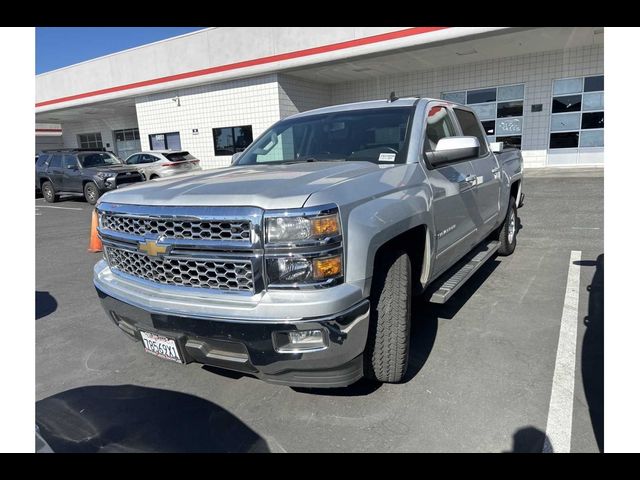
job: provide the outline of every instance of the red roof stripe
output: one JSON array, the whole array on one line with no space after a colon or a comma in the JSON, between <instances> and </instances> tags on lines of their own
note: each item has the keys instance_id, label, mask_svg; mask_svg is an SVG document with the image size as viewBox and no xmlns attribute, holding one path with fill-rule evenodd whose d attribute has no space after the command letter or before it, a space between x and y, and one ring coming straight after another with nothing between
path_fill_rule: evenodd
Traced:
<instances>
[{"instance_id":1,"label":"red roof stripe","mask_svg":"<svg viewBox=\"0 0 640 480\"><path fill-rule=\"evenodd\" d=\"M413 27L406 29L327 45L249 60L168 76L111 87L64 97L44 101L34 104L38 107L125 90L132 89L184 79L259 65L308 56L391 40L446 29L451 27Z\"/></svg>"}]
</instances>

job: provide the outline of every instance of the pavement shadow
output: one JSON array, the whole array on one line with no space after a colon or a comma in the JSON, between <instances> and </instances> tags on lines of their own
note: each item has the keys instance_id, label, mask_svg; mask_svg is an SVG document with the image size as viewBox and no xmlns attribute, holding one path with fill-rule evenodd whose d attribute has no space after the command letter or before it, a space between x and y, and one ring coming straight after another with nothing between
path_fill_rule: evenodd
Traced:
<instances>
[{"instance_id":1,"label":"pavement shadow","mask_svg":"<svg viewBox=\"0 0 640 480\"><path fill-rule=\"evenodd\" d=\"M551 443L544 432L532 426L528 426L520 429L513 434L513 441L512 450L508 451L504 451L501 453L542 453L546 439L548 446L546 453L553 453L553 447Z\"/></svg>"},{"instance_id":2,"label":"pavement shadow","mask_svg":"<svg viewBox=\"0 0 640 480\"><path fill-rule=\"evenodd\" d=\"M202 369L211 373L228 378L236 380L246 377L258 381L257 377L248 373L240 372L212 366L208 365L201 365Z\"/></svg>"},{"instance_id":3,"label":"pavement shadow","mask_svg":"<svg viewBox=\"0 0 640 480\"><path fill-rule=\"evenodd\" d=\"M427 362L436 340L439 320L443 319L448 320L453 319L458 312L476 292L484 282L498 266L500 262L494 257L486 262L445 304L436 304L428 302L425 298L419 297L415 300L412 309L411 336L409 366L403 383L409 382L420 372Z\"/></svg>"},{"instance_id":4,"label":"pavement shadow","mask_svg":"<svg viewBox=\"0 0 640 480\"><path fill-rule=\"evenodd\" d=\"M291 387L295 392L317 396L348 397L353 397L370 395L381 387L382 383L377 382L364 378L346 387L332 388L313 388Z\"/></svg>"},{"instance_id":5,"label":"pavement shadow","mask_svg":"<svg viewBox=\"0 0 640 480\"><path fill-rule=\"evenodd\" d=\"M57 202L65 202L80 203L84 204L89 205L85 198L83 196L69 195L61 194Z\"/></svg>"},{"instance_id":6,"label":"pavement shadow","mask_svg":"<svg viewBox=\"0 0 640 480\"><path fill-rule=\"evenodd\" d=\"M270 452L266 441L235 416L216 404L192 395L166 390L128 385L112 386L88 386L65 391L42 400L36 403L36 423L43 438L56 453L137 452L174 452L185 453L208 452Z\"/></svg>"},{"instance_id":7,"label":"pavement shadow","mask_svg":"<svg viewBox=\"0 0 640 480\"><path fill-rule=\"evenodd\" d=\"M347 387L329 388L295 387L289 387L293 390L299 393L307 394L317 396L351 397L369 395L382 386L382 384L368 380L364 378ZM254 380L258 382L263 382L259 378L248 373L234 371L207 365L203 365L202 368L209 372L235 380L242 378L246 378Z\"/></svg>"},{"instance_id":8,"label":"pavement shadow","mask_svg":"<svg viewBox=\"0 0 640 480\"><path fill-rule=\"evenodd\" d=\"M594 435L600 452L604 452L604 254L600 254L595 261L584 260L574 263L584 266L595 266L596 269L591 282L586 288L589 294L588 313L583 320L586 330L584 335L581 356L581 371L584 389Z\"/></svg>"},{"instance_id":9,"label":"pavement shadow","mask_svg":"<svg viewBox=\"0 0 640 480\"><path fill-rule=\"evenodd\" d=\"M412 305L412 313L409 364L404 378L401 383L406 383L410 381L420 372L427 362L436 340L439 319L453 319L458 312L475 293L484 282L501 263L494 257L486 262L446 303L441 305L427 302L423 296L415 296ZM325 389L327 388L314 388L290 387L296 392L314 395L344 397L366 396L374 392L383 384L366 379L362 379L348 387ZM250 375L204 366L206 370L235 379L243 377L257 378Z\"/></svg>"},{"instance_id":10,"label":"pavement shadow","mask_svg":"<svg viewBox=\"0 0 640 480\"><path fill-rule=\"evenodd\" d=\"M36 320L40 319L47 316L56 311L58 304L55 298L48 292L40 291L36 291L35 299L36 307Z\"/></svg>"}]
</instances>

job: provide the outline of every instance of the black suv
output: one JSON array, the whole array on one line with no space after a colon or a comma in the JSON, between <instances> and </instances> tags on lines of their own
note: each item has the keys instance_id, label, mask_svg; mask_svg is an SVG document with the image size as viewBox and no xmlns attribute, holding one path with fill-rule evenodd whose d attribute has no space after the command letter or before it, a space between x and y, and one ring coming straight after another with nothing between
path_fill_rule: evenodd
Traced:
<instances>
[{"instance_id":1,"label":"black suv","mask_svg":"<svg viewBox=\"0 0 640 480\"><path fill-rule=\"evenodd\" d=\"M53 203L58 200L60 194L83 195L89 204L95 204L100 196L105 192L129 184L144 181L144 176L133 167L126 165L112 153L104 151L74 149L72 150L48 150L39 154L36 164L36 191L40 191L47 202Z\"/></svg>"}]
</instances>

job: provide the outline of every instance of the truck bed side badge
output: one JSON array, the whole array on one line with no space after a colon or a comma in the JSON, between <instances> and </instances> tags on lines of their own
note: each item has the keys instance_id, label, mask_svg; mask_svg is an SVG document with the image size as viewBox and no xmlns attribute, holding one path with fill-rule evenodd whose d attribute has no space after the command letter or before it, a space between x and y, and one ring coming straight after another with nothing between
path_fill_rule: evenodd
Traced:
<instances>
[{"instance_id":1,"label":"truck bed side badge","mask_svg":"<svg viewBox=\"0 0 640 480\"><path fill-rule=\"evenodd\" d=\"M438 233L437 234L437 238L440 238L454 230L456 227L455 223L454 225L450 226Z\"/></svg>"}]
</instances>

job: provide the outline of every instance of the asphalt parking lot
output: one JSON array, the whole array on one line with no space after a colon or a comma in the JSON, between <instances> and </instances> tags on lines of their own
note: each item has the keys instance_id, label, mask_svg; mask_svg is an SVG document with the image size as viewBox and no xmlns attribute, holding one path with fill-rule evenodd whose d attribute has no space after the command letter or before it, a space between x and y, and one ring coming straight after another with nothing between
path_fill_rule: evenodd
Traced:
<instances>
[{"instance_id":1,"label":"asphalt parking lot","mask_svg":"<svg viewBox=\"0 0 640 480\"><path fill-rule=\"evenodd\" d=\"M414 304L409 378L404 384L376 386L363 381L343 390L303 390L267 384L251 377L210 369L197 364L179 365L144 354L141 345L128 339L104 315L92 284L92 267L101 255L87 253L91 207L74 198L51 205L36 199L36 419L64 433L51 440L54 450L73 447L77 451L148 451L395 452L422 451L485 452L542 451L548 419L571 254L580 251L577 326L572 409L559 412L569 416L571 452L597 452L603 449L603 169L595 170L527 171L525 179L526 204L521 210L517 249L512 256L493 259L445 305L438 306L419 301Z\"/></svg>"}]
</instances>

